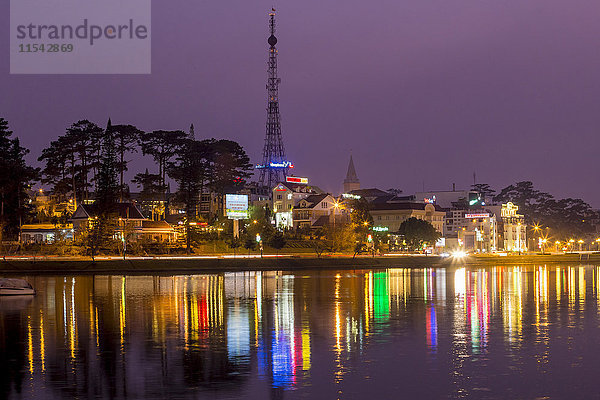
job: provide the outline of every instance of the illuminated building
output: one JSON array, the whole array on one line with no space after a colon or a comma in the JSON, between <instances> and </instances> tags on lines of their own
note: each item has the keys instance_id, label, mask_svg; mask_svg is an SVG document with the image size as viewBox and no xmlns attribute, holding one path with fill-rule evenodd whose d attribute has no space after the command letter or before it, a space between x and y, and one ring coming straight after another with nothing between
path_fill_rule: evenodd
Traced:
<instances>
[{"instance_id":1,"label":"illuminated building","mask_svg":"<svg viewBox=\"0 0 600 400\"><path fill-rule=\"evenodd\" d=\"M118 222L115 226L115 233L120 235L122 231L127 236L127 240L134 240L144 239L161 242L169 242L177 240L175 231L171 225L164 221L153 221L144 217L140 209L134 203L116 203L113 207ZM71 218L75 235L82 234L88 227L91 220L99 217L98 211L94 204L80 204Z\"/></svg>"},{"instance_id":2,"label":"illuminated building","mask_svg":"<svg viewBox=\"0 0 600 400\"><path fill-rule=\"evenodd\" d=\"M237 191L237 194L244 194L248 196L249 202L251 206L263 208L265 205L270 204L271 189L260 185L256 182L246 182L241 190Z\"/></svg>"},{"instance_id":3,"label":"illuminated building","mask_svg":"<svg viewBox=\"0 0 600 400\"><path fill-rule=\"evenodd\" d=\"M60 218L66 215L71 215L75 212L76 204L72 198L67 198L64 196L56 195L45 193L43 189L29 191L29 196L32 200L31 204L35 209L35 214L42 217L42 222L46 221L53 217Z\"/></svg>"},{"instance_id":4,"label":"illuminated building","mask_svg":"<svg viewBox=\"0 0 600 400\"><path fill-rule=\"evenodd\" d=\"M497 225L496 216L492 213L485 210L459 210L453 209L446 212L444 228L444 236L446 239L447 249L460 248L465 251L482 252L491 252L497 250Z\"/></svg>"},{"instance_id":5,"label":"illuminated building","mask_svg":"<svg viewBox=\"0 0 600 400\"><path fill-rule=\"evenodd\" d=\"M518 213L519 207L510 202L502 205L488 207L496 216L498 223L498 247L509 252L527 252L527 247L526 227L524 215Z\"/></svg>"},{"instance_id":6,"label":"illuminated building","mask_svg":"<svg viewBox=\"0 0 600 400\"><path fill-rule=\"evenodd\" d=\"M313 195L322 194L323 192L320 188L301 183L283 182L279 182L272 190L272 209L275 215L276 226L279 228L289 228L293 227L293 209L298 205L299 201Z\"/></svg>"},{"instance_id":7,"label":"illuminated building","mask_svg":"<svg viewBox=\"0 0 600 400\"><path fill-rule=\"evenodd\" d=\"M327 225L335 220L339 221L343 212L335 198L330 194L319 194L309 196L299 201L297 206L293 208L293 224L294 228L315 228Z\"/></svg>"},{"instance_id":8,"label":"illuminated building","mask_svg":"<svg viewBox=\"0 0 600 400\"><path fill-rule=\"evenodd\" d=\"M115 203L110 211L115 213L116 215L127 223L133 225L131 226L141 228L142 224L142 221L146 219L137 206L131 203ZM79 233L87 228L90 220L99 217L99 211L94 204L85 205L81 203L71 218L76 233Z\"/></svg>"},{"instance_id":9,"label":"illuminated building","mask_svg":"<svg viewBox=\"0 0 600 400\"><path fill-rule=\"evenodd\" d=\"M166 218L166 213L176 211L173 207L168 207L169 203L169 193L155 193L149 194L142 192L129 192L129 197L139 208L144 216L152 220L160 220Z\"/></svg>"},{"instance_id":10,"label":"illuminated building","mask_svg":"<svg viewBox=\"0 0 600 400\"><path fill-rule=\"evenodd\" d=\"M417 218L431 223L438 232L442 233L443 231L445 212L441 210L438 206L431 204L408 202L374 202L370 204L370 213L376 226L387 227L389 232L397 232L402 222L410 218Z\"/></svg>"},{"instance_id":11,"label":"illuminated building","mask_svg":"<svg viewBox=\"0 0 600 400\"><path fill-rule=\"evenodd\" d=\"M21 226L21 243L52 243L55 241L57 234L63 237L64 240L73 240L73 225L71 224L60 225L48 224L27 224Z\"/></svg>"}]
</instances>

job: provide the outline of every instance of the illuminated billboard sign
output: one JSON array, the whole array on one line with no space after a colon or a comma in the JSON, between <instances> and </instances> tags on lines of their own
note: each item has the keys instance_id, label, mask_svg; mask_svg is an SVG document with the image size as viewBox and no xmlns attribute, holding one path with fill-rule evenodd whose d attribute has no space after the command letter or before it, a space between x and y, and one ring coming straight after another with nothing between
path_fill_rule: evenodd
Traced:
<instances>
[{"instance_id":1,"label":"illuminated billboard sign","mask_svg":"<svg viewBox=\"0 0 600 400\"><path fill-rule=\"evenodd\" d=\"M292 162L288 161L283 161L281 162L271 162L267 165L261 164L256 164L255 167L256 169L260 169L275 168L273 169L282 168L294 168L294 166Z\"/></svg>"},{"instance_id":2,"label":"illuminated billboard sign","mask_svg":"<svg viewBox=\"0 0 600 400\"><path fill-rule=\"evenodd\" d=\"M244 195L226 194L226 216L230 219L248 219L248 196Z\"/></svg>"},{"instance_id":3,"label":"illuminated billboard sign","mask_svg":"<svg viewBox=\"0 0 600 400\"><path fill-rule=\"evenodd\" d=\"M388 227L378 226L374 226L372 229L377 232L385 232L389 231L389 229Z\"/></svg>"},{"instance_id":4,"label":"illuminated billboard sign","mask_svg":"<svg viewBox=\"0 0 600 400\"><path fill-rule=\"evenodd\" d=\"M291 177L286 177L286 182L293 183L308 184L308 178L304 177L300 177L290 176Z\"/></svg>"},{"instance_id":5,"label":"illuminated billboard sign","mask_svg":"<svg viewBox=\"0 0 600 400\"><path fill-rule=\"evenodd\" d=\"M487 213L475 213L471 214L465 214L465 218L477 219L482 218L488 218L491 216Z\"/></svg>"}]
</instances>

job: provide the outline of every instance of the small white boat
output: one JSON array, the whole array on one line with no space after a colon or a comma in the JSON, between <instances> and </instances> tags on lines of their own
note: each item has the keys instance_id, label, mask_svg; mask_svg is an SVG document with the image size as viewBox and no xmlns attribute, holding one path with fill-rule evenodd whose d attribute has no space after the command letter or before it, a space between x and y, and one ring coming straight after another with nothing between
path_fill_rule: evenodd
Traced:
<instances>
[{"instance_id":1,"label":"small white boat","mask_svg":"<svg viewBox=\"0 0 600 400\"><path fill-rule=\"evenodd\" d=\"M36 293L35 289L25 280L21 279L4 278L0 278L0 296L13 295L35 295Z\"/></svg>"}]
</instances>

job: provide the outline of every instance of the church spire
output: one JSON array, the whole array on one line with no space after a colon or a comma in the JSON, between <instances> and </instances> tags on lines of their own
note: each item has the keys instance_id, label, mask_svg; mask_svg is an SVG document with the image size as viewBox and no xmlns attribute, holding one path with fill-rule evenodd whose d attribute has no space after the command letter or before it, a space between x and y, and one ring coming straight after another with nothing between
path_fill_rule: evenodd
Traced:
<instances>
[{"instance_id":1,"label":"church spire","mask_svg":"<svg viewBox=\"0 0 600 400\"><path fill-rule=\"evenodd\" d=\"M357 176L354 164L352 155L351 154L346 177L344 181L344 192L347 193L351 192L351 191L360 189L360 182Z\"/></svg>"}]
</instances>

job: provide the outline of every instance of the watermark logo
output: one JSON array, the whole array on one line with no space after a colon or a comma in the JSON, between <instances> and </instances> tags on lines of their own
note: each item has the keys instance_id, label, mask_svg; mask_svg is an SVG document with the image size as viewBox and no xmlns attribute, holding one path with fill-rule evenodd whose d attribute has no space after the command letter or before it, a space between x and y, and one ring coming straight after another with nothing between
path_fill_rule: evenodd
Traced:
<instances>
[{"instance_id":1,"label":"watermark logo","mask_svg":"<svg viewBox=\"0 0 600 400\"><path fill-rule=\"evenodd\" d=\"M151 70L151 0L10 0L10 74L149 74Z\"/></svg>"}]
</instances>

